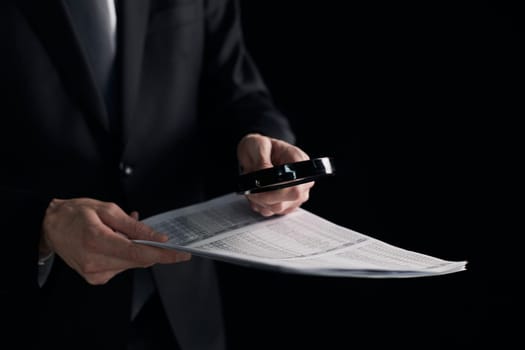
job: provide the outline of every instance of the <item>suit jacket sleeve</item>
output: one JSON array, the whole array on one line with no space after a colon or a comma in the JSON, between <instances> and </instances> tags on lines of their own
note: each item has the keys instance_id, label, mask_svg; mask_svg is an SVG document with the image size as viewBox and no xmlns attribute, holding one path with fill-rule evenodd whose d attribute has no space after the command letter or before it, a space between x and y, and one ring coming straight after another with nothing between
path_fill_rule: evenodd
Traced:
<instances>
[{"instance_id":1,"label":"suit jacket sleeve","mask_svg":"<svg viewBox=\"0 0 525 350\"><path fill-rule=\"evenodd\" d=\"M40 237L42 220L48 203L48 198L27 187L21 186L18 176L21 162L30 168L31 160L20 156L19 143L31 143L29 135L24 141L24 136L13 131L12 124L23 125L26 117L19 112L20 102L17 98L16 92L21 80L12 73L17 64L11 56L6 54L0 60L0 74L3 78L0 87L0 99L2 103L0 141L2 158L2 174L0 184L0 218L2 223L1 236L0 269L2 278L0 280L0 298L5 299L7 303L11 303L10 297L24 291L38 288L37 282L38 268L38 245ZM18 43L18 38L12 36L6 41L7 36L17 32L13 32L13 27L17 29L11 2L5 2L0 9L0 28L1 36L0 45L1 51L5 53L14 52ZM17 164L12 164L11 159L20 159Z\"/></svg>"},{"instance_id":2,"label":"suit jacket sleeve","mask_svg":"<svg viewBox=\"0 0 525 350\"><path fill-rule=\"evenodd\" d=\"M38 246L43 218L48 203L48 199L42 196L20 189L20 190L5 189L0 186L0 193L2 196L2 203L0 206L1 215L3 224L2 233L8 237L3 237L3 251L0 255L1 256L2 276L2 283L0 289L2 292L20 290L24 289L28 287L33 288L37 286L38 260Z\"/></svg>"},{"instance_id":3,"label":"suit jacket sleeve","mask_svg":"<svg viewBox=\"0 0 525 350\"><path fill-rule=\"evenodd\" d=\"M268 90L245 46L242 33L239 2L235 0L209 0L206 6L206 38L207 42L204 60L205 69L203 86L207 95L206 101L211 101L210 106L206 106L210 115L221 116L220 122L223 128L227 125L229 134L237 141L248 132L257 132L293 143L295 138L288 121L276 107Z\"/></svg>"}]
</instances>

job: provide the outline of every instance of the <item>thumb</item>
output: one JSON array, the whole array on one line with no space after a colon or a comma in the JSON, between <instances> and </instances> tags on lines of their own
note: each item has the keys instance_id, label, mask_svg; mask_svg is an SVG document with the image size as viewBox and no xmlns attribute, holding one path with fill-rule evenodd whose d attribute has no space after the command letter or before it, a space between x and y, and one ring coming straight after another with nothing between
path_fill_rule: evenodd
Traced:
<instances>
[{"instance_id":1,"label":"thumb","mask_svg":"<svg viewBox=\"0 0 525 350\"><path fill-rule=\"evenodd\" d=\"M273 167L273 164L271 160L272 152L272 142L268 137L257 134L251 134L244 137L238 145L238 158L242 173L252 172L253 171Z\"/></svg>"}]
</instances>

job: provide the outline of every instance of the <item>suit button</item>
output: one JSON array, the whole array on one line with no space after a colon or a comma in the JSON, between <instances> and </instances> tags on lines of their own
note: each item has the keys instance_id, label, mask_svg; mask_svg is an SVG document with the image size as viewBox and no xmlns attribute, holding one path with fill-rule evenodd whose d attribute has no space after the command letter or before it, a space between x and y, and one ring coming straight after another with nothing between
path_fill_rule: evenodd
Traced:
<instances>
[{"instance_id":1,"label":"suit button","mask_svg":"<svg viewBox=\"0 0 525 350\"><path fill-rule=\"evenodd\" d=\"M119 165L119 168L122 175L127 176L131 176L133 173L133 167L129 165L124 163L125 162L121 162Z\"/></svg>"}]
</instances>

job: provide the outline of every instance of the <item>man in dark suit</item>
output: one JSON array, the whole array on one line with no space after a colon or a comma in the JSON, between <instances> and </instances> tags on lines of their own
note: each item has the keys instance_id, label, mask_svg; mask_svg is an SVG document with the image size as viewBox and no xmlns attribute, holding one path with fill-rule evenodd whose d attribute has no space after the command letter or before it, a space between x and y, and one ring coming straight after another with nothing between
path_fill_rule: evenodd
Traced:
<instances>
[{"instance_id":1,"label":"man in dark suit","mask_svg":"<svg viewBox=\"0 0 525 350\"><path fill-rule=\"evenodd\" d=\"M251 171L282 163L307 159L308 155L294 144L294 136L285 117L277 110L243 43L237 0L139 0L127 1L7 0L0 4L0 61L2 120L0 147L2 163L0 182L3 251L1 263L2 336L16 335L17 346L34 345L39 349L59 348L120 349L223 349L226 345L218 285L213 263L184 253L134 244L131 239L164 240L163 236L136 220L170 209L202 201L216 176L207 164L220 165L219 169ZM286 189L246 196L253 209L265 216L288 214L307 200L313 182ZM103 9L109 20L99 22L96 10ZM99 9L87 8L94 3Z\"/></svg>"}]
</instances>

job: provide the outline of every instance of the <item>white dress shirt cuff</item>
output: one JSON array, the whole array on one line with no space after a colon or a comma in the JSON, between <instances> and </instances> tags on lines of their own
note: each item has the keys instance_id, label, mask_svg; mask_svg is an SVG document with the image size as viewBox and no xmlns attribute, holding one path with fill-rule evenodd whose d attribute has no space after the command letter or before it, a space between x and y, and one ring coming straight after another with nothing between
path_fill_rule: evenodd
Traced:
<instances>
[{"instance_id":1,"label":"white dress shirt cuff","mask_svg":"<svg viewBox=\"0 0 525 350\"><path fill-rule=\"evenodd\" d=\"M38 281L39 287L43 287L43 286L47 280L51 270L54 259L55 254L53 252L48 255L38 260Z\"/></svg>"}]
</instances>

